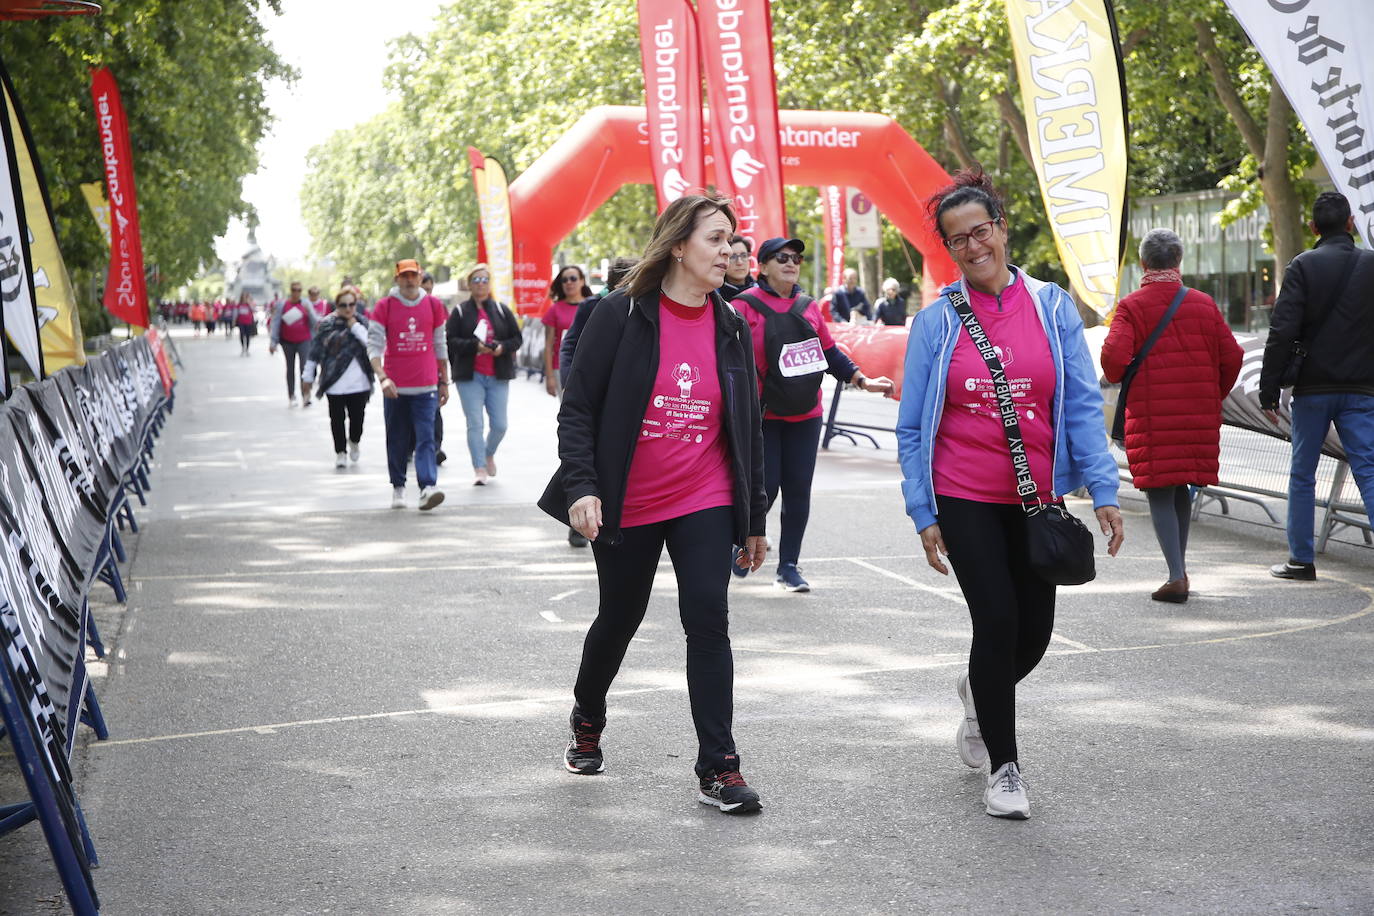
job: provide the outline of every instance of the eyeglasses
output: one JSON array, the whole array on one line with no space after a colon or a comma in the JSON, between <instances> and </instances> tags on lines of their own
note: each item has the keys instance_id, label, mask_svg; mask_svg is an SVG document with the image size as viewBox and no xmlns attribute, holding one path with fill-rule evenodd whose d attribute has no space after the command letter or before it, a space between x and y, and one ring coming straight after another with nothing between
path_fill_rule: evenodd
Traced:
<instances>
[{"instance_id":1,"label":"eyeglasses","mask_svg":"<svg viewBox=\"0 0 1374 916\"><path fill-rule=\"evenodd\" d=\"M731 254L728 259L730 262L737 263L745 263L749 261L750 257L749 253L743 253L741 254Z\"/></svg>"},{"instance_id":2,"label":"eyeglasses","mask_svg":"<svg viewBox=\"0 0 1374 916\"><path fill-rule=\"evenodd\" d=\"M993 236L996 226L1003 221L1000 217L975 225L969 232L956 235L944 240L944 244L948 249L956 251L966 248L971 238L980 242L986 242Z\"/></svg>"},{"instance_id":3,"label":"eyeglasses","mask_svg":"<svg viewBox=\"0 0 1374 916\"><path fill-rule=\"evenodd\" d=\"M804 256L799 253L795 253L783 252L772 258L779 263L785 265L790 263L794 263L798 265L802 264L804 260Z\"/></svg>"},{"instance_id":4,"label":"eyeglasses","mask_svg":"<svg viewBox=\"0 0 1374 916\"><path fill-rule=\"evenodd\" d=\"M469 280L470 284L490 284L490 278L486 276L477 276L479 277L474 277Z\"/></svg>"}]
</instances>

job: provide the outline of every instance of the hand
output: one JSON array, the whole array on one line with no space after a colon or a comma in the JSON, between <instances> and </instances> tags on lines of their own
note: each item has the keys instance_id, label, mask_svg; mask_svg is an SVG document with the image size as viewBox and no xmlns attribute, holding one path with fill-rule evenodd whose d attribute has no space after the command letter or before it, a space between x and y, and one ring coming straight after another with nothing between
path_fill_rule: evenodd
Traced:
<instances>
[{"instance_id":1,"label":"hand","mask_svg":"<svg viewBox=\"0 0 1374 916\"><path fill-rule=\"evenodd\" d=\"M938 524L933 524L920 531L921 542L926 555L928 565L944 576L950 572L941 557L947 557L948 553Z\"/></svg>"},{"instance_id":2,"label":"hand","mask_svg":"<svg viewBox=\"0 0 1374 916\"><path fill-rule=\"evenodd\" d=\"M572 527L590 541L596 540L602 523L602 506L599 497L589 495L580 498L569 508L569 520Z\"/></svg>"},{"instance_id":3,"label":"hand","mask_svg":"<svg viewBox=\"0 0 1374 916\"><path fill-rule=\"evenodd\" d=\"M502 356L504 352L503 345L498 343L491 350L492 355L496 357Z\"/></svg>"},{"instance_id":4,"label":"hand","mask_svg":"<svg viewBox=\"0 0 1374 916\"><path fill-rule=\"evenodd\" d=\"M494 353L493 349L489 347L484 343L479 341L477 347L478 355L485 355Z\"/></svg>"},{"instance_id":5,"label":"hand","mask_svg":"<svg viewBox=\"0 0 1374 916\"><path fill-rule=\"evenodd\" d=\"M873 378L864 378L862 387L864 391L881 393L885 395L890 395L895 387L889 378L882 376Z\"/></svg>"},{"instance_id":6,"label":"hand","mask_svg":"<svg viewBox=\"0 0 1374 916\"><path fill-rule=\"evenodd\" d=\"M1095 510L1095 514L1098 520L1102 533L1109 536L1108 549L1109 556L1115 557L1124 539L1124 524L1117 506L1103 506Z\"/></svg>"},{"instance_id":7,"label":"hand","mask_svg":"<svg viewBox=\"0 0 1374 916\"><path fill-rule=\"evenodd\" d=\"M1277 409L1263 409L1262 412L1269 421L1276 426L1278 426L1280 421L1279 415Z\"/></svg>"},{"instance_id":8,"label":"hand","mask_svg":"<svg viewBox=\"0 0 1374 916\"><path fill-rule=\"evenodd\" d=\"M399 397L398 389L394 381L388 377L381 382L381 390L384 398L395 399Z\"/></svg>"},{"instance_id":9,"label":"hand","mask_svg":"<svg viewBox=\"0 0 1374 916\"><path fill-rule=\"evenodd\" d=\"M441 407L447 404L450 396L448 383L444 382L441 382L438 388L438 396L439 404Z\"/></svg>"},{"instance_id":10,"label":"hand","mask_svg":"<svg viewBox=\"0 0 1374 916\"><path fill-rule=\"evenodd\" d=\"M765 560L769 545L766 536L749 536L744 547L740 549L735 561L740 568L746 568L752 571L757 571Z\"/></svg>"},{"instance_id":11,"label":"hand","mask_svg":"<svg viewBox=\"0 0 1374 916\"><path fill-rule=\"evenodd\" d=\"M546 371L545 380L546 390L549 396L557 397L557 385L555 376L553 371Z\"/></svg>"},{"instance_id":12,"label":"hand","mask_svg":"<svg viewBox=\"0 0 1374 916\"><path fill-rule=\"evenodd\" d=\"M356 323L357 319L356 314L349 314L346 318L346 326L350 328Z\"/></svg>"}]
</instances>

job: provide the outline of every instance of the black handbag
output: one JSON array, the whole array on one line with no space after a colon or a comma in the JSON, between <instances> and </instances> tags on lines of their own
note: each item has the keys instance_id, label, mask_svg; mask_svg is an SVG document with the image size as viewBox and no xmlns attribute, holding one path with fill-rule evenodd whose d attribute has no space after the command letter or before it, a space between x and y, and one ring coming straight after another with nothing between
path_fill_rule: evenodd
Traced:
<instances>
[{"instance_id":1,"label":"black handbag","mask_svg":"<svg viewBox=\"0 0 1374 916\"><path fill-rule=\"evenodd\" d=\"M1291 342L1288 358L1280 374L1279 385L1280 389L1294 387L1297 383L1308 352L1307 347L1301 337ZM1354 249L1348 256L1340 279L1334 288L1334 293L1322 314L1323 318L1337 305L1348 284L1349 279L1358 256L1358 249ZM1305 325L1321 324L1321 318L1310 322L1304 322Z\"/></svg>"},{"instance_id":2,"label":"black handbag","mask_svg":"<svg viewBox=\"0 0 1374 916\"><path fill-rule=\"evenodd\" d=\"M1189 289L1182 285L1156 326L1135 355L1123 374L1115 409L1111 434L1112 441L1124 447L1125 435L1126 404L1130 385L1149 352L1172 320Z\"/></svg>"},{"instance_id":3,"label":"black handbag","mask_svg":"<svg viewBox=\"0 0 1374 916\"><path fill-rule=\"evenodd\" d=\"M1046 503L1042 500L1030 470L1029 459L1024 446L1009 382L999 358L962 292L954 289L948 297L989 369L993 381L1004 431L1017 481L1017 494L1021 498L1025 519L1030 565L1039 578L1053 585L1080 585L1095 579L1094 543L1091 532L1058 501Z\"/></svg>"}]
</instances>

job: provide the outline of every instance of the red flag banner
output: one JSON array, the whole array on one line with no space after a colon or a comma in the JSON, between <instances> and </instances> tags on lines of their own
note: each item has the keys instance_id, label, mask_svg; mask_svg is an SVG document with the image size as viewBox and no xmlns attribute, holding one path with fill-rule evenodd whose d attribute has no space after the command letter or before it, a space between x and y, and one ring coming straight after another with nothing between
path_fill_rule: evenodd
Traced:
<instances>
[{"instance_id":1,"label":"red flag banner","mask_svg":"<svg viewBox=\"0 0 1374 916\"><path fill-rule=\"evenodd\" d=\"M836 289L843 285L843 272L845 267L846 213L845 188L837 185L828 185L820 188L824 217L824 225L826 245L827 278L826 285L831 288Z\"/></svg>"},{"instance_id":2,"label":"red flag banner","mask_svg":"<svg viewBox=\"0 0 1374 916\"><path fill-rule=\"evenodd\" d=\"M832 336L838 349L849 357L867 377L886 376L894 382L894 399L900 400L902 390L904 363L909 334L908 328L873 325L854 327L840 325L831 327Z\"/></svg>"},{"instance_id":3,"label":"red flag banner","mask_svg":"<svg viewBox=\"0 0 1374 916\"><path fill-rule=\"evenodd\" d=\"M750 239L756 252L760 241L787 234L771 31L771 14L769 0L701 0L697 15L711 110L714 152L725 160L719 173L729 174L730 186L721 189L734 199L740 234Z\"/></svg>"},{"instance_id":4,"label":"red flag banner","mask_svg":"<svg viewBox=\"0 0 1374 916\"><path fill-rule=\"evenodd\" d=\"M132 156L126 117L115 80L107 67L92 71L91 92L97 118L111 218L111 260L104 296L104 305L111 314L131 325L149 327L149 316Z\"/></svg>"},{"instance_id":5,"label":"red flag banner","mask_svg":"<svg viewBox=\"0 0 1374 916\"><path fill-rule=\"evenodd\" d=\"M700 63L694 14L689 0L638 0L639 31L647 113L648 137L659 211L689 191L704 187Z\"/></svg>"}]
</instances>

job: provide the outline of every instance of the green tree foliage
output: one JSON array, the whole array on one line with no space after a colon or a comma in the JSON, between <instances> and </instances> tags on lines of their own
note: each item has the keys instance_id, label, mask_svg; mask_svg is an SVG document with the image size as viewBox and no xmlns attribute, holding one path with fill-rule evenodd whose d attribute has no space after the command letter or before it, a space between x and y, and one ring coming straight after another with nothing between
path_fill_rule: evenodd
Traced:
<instances>
[{"instance_id":1,"label":"green tree foliage","mask_svg":"<svg viewBox=\"0 0 1374 916\"><path fill-rule=\"evenodd\" d=\"M260 5L277 11L280 0L196 0L121 0L105 4L102 15L7 23L0 30L0 57L7 65L33 133L53 203L62 251L81 298L83 325L89 334L108 326L95 294L108 264L108 250L77 185L103 179L103 164L89 91L91 67L109 66L118 82L129 120L146 265L157 270L148 292L153 298L199 275L202 264L215 262L213 244L232 216L247 216L248 209L241 197L241 178L257 169L256 145L271 121L263 100L266 80L293 76L266 40Z\"/></svg>"},{"instance_id":2,"label":"green tree foliage","mask_svg":"<svg viewBox=\"0 0 1374 916\"><path fill-rule=\"evenodd\" d=\"M447 7L432 35L396 43L389 76L401 99L397 109L329 140L312 153L314 172L304 194L306 215L322 251L356 272L422 251L441 262L462 263L472 255L476 211L464 149L469 143L501 158L513 180L591 105L643 103L634 0L569 4L552 0L465 0ZM1003 0L774 0L773 11L777 80L781 107L880 111L895 118L948 170L980 164L1004 191L1011 217L1012 258L1037 275L1064 280L1030 161L1029 135L1021 104ZM1313 159L1309 143L1270 84L1268 72L1221 0L1114 0L1121 31L1130 105L1131 197L1226 186L1243 191L1240 209L1265 201L1283 229L1273 234L1281 261L1294 254L1294 194L1306 193L1297 176ZM651 189L643 185L621 191L563 246L572 258L586 260L633 250L642 243L654 211ZM820 238L822 217L814 189L787 189L792 230L802 238ZM884 234L884 257L891 273L921 261L890 228Z\"/></svg>"}]
</instances>

